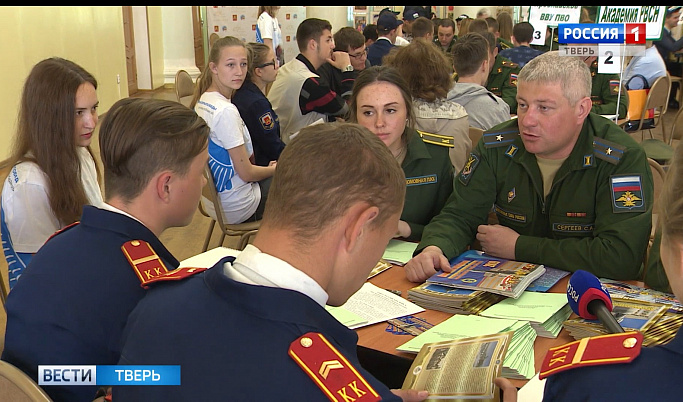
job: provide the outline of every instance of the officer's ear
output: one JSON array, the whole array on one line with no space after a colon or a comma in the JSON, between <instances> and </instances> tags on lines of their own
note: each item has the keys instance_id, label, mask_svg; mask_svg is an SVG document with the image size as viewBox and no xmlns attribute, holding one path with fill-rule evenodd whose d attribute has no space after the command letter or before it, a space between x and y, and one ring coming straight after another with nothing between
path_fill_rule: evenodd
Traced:
<instances>
[{"instance_id":1,"label":"officer's ear","mask_svg":"<svg viewBox=\"0 0 683 402\"><path fill-rule=\"evenodd\" d=\"M579 120L582 122L587 116L590 112L592 107L592 102L590 97L585 97L578 101L575 107L577 118Z\"/></svg>"},{"instance_id":2,"label":"officer's ear","mask_svg":"<svg viewBox=\"0 0 683 402\"><path fill-rule=\"evenodd\" d=\"M166 202L170 201L171 189L173 182L173 173L170 171L163 171L154 176L154 181L157 198Z\"/></svg>"}]
</instances>

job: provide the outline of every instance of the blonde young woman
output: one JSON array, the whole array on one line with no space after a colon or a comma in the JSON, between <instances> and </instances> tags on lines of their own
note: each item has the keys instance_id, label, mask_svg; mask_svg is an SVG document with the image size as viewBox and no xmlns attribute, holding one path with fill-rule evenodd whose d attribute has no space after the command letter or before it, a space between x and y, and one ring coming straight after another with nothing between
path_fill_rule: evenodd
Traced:
<instances>
[{"instance_id":1,"label":"blonde young woman","mask_svg":"<svg viewBox=\"0 0 683 402\"><path fill-rule=\"evenodd\" d=\"M250 134L237 108L231 101L234 92L242 86L247 76L248 62L248 54L246 44L238 38L227 36L217 40L211 48L208 66L200 75L191 106L207 123L211 129L209 144L209 164L222 206L225 222L232 224L261 219L270 182L275 170L275 160L267 166L254 165L254 151ZM216 213L211 203L203 197L202 202L210 216L215 217Z\"/></svg>"},{"instance_id":2,"label":"blonde young woman","mask_svg":"<svg viewBox=\"0 0 683 402\"><path fill-rule=\"evenodd\" d=\"M31 258L45 242L56 231L79 220L84 206L88 204L98 206L103 203L99 182L99 172L90 146L98 119L97 81L90 73L72 61L55 57L41 61L34 66L25 82L21 99L17 130L11 156L0 164L1 169L8 172L2 190L1 213L1 230L3 247L9 270L9 286L13 287Z\"/></svg>"}]
</instances>

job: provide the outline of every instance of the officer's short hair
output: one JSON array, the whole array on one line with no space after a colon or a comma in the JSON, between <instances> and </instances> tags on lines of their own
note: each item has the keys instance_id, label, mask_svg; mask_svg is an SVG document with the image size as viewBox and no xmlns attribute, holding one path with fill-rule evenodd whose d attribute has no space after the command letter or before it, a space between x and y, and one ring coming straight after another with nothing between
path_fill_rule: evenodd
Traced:
<instances>
[{"instance_id":1,"label":"officer's short hair","mask_svg":"<svg viewBox=\"0 0 683 402\"><path fill-rule=\"evenodd\" d=\"M261 226L289 231L294 240L305 243L324 235L355 204L359 202L378 207L379 213L371 223L375 228L384 224L388 218L402 210L405 197L405 174L387 146L375 135L366 128L356 123L339 123L335 122L304 127L287 145L278 160L277 170L270 188Z\"/></svg>"},{"instance_id":2,"label":"officer's short hair","mask_svg":"<svg viewBox=\"0 0 683 402\"><path fill-rule=\"evenodd\" d=\"M564 57L560 55L559 51L549 51L535 57L524 66L518 75L518 87L525 82L560 83L564 96L568 99L570 104L574 105L583 98L591 96L592 80L590 70L584 61L578 57Z\"/></svg>"},{"instance_id":3,"label":"officer's short hair","mask_svg":"<svg viewBox=\"0 0 683 402\"><path fill-rule=\"evenodd\" d=\"M452 19L448 18L443 18L438 20L436 29L438 30L438 26L448 27L452 27L454 33L455 31L456 26L454 21Z\"/></svg>"},{"instance_id":4,"label":"officer's short hair","mask_svg":"<svg viewBox=\"0 0 683 402\"><path fill-rule=\"evenodd\" d=\"M99 144L104 173L105 200L117 196L129 201L140 195L155 174L164 170L169 170L182 175L187 173L194 158L207 147L210 129L204 120L193 110L175 101L158 99L125 98L116 102L105 115L99 130Z\"/></svg>"},{"instance_id":5,"label":"officer's short hair","mask_svg":"<svg viewBox=\"0 0 683 402\"><path fill-rule=\"evenodd\" d=\"M526 21L523 21L516 24L513 28L513 35L515 38L516 42L521 43L530 43L533 38L534 28L532 24Z\"/></svg>"},{"instance_id":6,"label":"officer's short hair","mask_svg":"<svg viewBox=\"0 0 683 402\"><path fill-rule=\"evenodd\" d=\"M453 56L453 63L455 70L459 76L471 76L480 68L483 62L489 58L489 44L486 38L482 35L476 32L472 32L458 38L452 48Z\"/></svg>"}]
</instances>

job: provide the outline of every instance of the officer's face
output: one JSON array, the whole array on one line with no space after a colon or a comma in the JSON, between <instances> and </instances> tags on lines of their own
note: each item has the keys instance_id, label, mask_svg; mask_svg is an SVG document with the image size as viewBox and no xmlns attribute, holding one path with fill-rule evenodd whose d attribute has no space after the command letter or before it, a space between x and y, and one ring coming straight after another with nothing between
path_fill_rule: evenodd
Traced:
<instances>
[{"instance_id":1,"label":"officer's face","mask_svg":"<svg viewBox=\"0 0 683 402\"><path fill-rule=\"evenodd\" d=\"M356 111L358 123L367 128L376 135L387 145L394 155L397 155L402 149L401 137L405 129L408 110L403 97L399 88L392 83L384 82L376 82L363 88L358 92L356 100Z\"/></svg>"},{"instance_id":2,"label":"officer's face","mask_svg":"<svg viewBox=\"0 0 683 402\"><path fill-rule=\"evenodd\" d=\"M454 32L452 27L448 26L449 27L439 26L438 27L438 31L437 33L439 41L442 46L446 46L450 43L454 36Z\"/></svg>"},{"instance_id":3,"label":"officer's face","mask_svg":"<svg viewBox=\"0 0 683 402\"><path fill-rule=\"evenodd\" d=\"M560 159L565 158L570 154L579 135L585 118L590 110L590 98L585 98L572 107L565 97L559 83L553 83L527 82L519 81L517 90L518 110L518 124L521 137L527 150L541 158L552 159Z\"/></svg>"}]
</instances>

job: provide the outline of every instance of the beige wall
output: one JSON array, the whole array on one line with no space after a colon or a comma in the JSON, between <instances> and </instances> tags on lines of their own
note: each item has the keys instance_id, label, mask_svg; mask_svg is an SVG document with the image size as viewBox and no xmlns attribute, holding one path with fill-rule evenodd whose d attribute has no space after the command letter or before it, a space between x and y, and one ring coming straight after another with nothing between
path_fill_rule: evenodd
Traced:
<instances>
[{"instance_id":1,"label":"beige wall","mask_svg":"<svg viewBox=\"0 0 683 402\"><path fill-rule=\"evenodd\" d=\"M81 65L95 76L99 83L98 93L100 114L104 113L119 99L128 96L122 13L121 6L70 7L66 6L30 7L6 6L0 8L0 53L2 57L0 65L0 119L0 160L8 156L14 133L23 82L35 63L46 58L56 56L69 59ZM175 49L176 41L169 40L175 29L186 29L185 24L191 25L191 6L181 6L169 11L169 6L147 6L147 39L149 43L149 81L154 89L173 82L166 70L170 68L165 59L165 50L171 58L174 54L193 54L193 49ZM307 7L307 17L314 16L330 20L335 30L347 24L347 6ZM115 79L120 75L120 85ZM186 11L187 17L180 11Z\"/></svg>"},{"instance_id":2,"label":"beige wall","mask_svg":"<svg viewBox=\"0 0 683 402\"><path fill-rule=\"evenodd\" d=\"M0 70L4 73L0 76L0 122L0 160L8 156L14 132L23 82L34 64L43 59L55 56L69 59L81 65L95 76L99 83L98 94L100 105L100 113L104 112L117 100L128 95L122 17L122 10L120 6L104 7L40 7L0 7L0 52L2 58ZM116 74L121 76L121 83L117 85Z\"/></svg>"}]
</instances>

